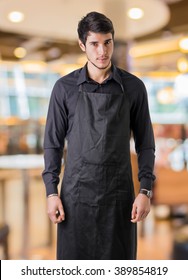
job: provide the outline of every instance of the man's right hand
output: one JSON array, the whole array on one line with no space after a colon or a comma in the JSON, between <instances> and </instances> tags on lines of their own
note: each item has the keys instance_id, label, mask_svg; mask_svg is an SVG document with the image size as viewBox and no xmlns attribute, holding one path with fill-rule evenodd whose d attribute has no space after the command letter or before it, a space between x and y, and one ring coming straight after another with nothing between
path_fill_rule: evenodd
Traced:
<instances>
[{"instance_id":1,"label":"man's right hand","mask_svg":"<svg viewBox=\"0 0 188 280\"><path fill-rule=\"evenodd\" d=\"M56 224L56 223L60 223L65 220L65 215L62 203L60 198L58 197L60 196L51 196L47 198L47 212L49 217L52 222Z\"/></svg>"}]
</instances>

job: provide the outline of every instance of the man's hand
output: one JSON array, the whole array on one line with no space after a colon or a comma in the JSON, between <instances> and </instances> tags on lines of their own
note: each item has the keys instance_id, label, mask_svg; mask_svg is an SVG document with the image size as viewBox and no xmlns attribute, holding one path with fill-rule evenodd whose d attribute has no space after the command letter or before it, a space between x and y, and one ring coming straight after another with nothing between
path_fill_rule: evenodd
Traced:
<instances>
[{"instance_id":1,"label":"man's hand","mask_svg":"<svg viewBox=\"0 0 188 280\"><path fill-rule=\"evenodd\" d=\"M131 216L131 222L135 223L144 219L145 219L150 211L150 199L144 194L138 194L133 204Z\"/></svg>"},{"instance_id":2,"label":"man's hand","mask_svg":"<svg viewBox=\"0 0 188 280\"><path fill-rule=\"evenodd\" d=\"M60 196L52 196L47 198L47 212L50 219L54 224L59 223L65 220L65 215L62 203L60 198L58 197Z\"/></svg>"}]
</instances>

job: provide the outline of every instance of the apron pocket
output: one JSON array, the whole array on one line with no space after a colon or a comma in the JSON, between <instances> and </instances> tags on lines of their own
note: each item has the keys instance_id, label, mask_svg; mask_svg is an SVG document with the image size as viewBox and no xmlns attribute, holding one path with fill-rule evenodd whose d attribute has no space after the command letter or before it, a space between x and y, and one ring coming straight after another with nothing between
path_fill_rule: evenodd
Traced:
<instances>
[{"instance_id":1,"label":"apron pocket","mask_svg":"<svg viewBox=\"0 0 188 280\"><path fill-rule=\"evenodd\" d=\"M87 162L83 162L82 167L79 178L78 184L79 202L86 203L92 205L107 204L114 203L119 200L127 200L128 196L128 190L121 191L118 178L119 176L119 165L115 163L105 164L101 165L99 164L95 164Z\"/></svg>"}]
</instances>

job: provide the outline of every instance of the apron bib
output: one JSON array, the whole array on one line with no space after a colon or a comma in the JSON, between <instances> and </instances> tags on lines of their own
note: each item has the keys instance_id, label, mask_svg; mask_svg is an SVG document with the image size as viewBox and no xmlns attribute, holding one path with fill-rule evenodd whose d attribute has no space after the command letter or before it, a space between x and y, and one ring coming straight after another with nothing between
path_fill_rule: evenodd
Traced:
<instances>
[{"instance_id":1,"label":"apron bib","mask_svg":"<svg viewBox=\"0 0 188 280\"><path fill-rule=\"evenodd\" d=\"M129 103L126 95L124 92L108 94L104 93L96 93L85 92L81 84L79 91L79 95L75 112L73 124L68 140L67 160L61 190L61 197L65 212L65 222L58 224L57 259L72 259L76 260L81 259L136 259L136 225L130 222L131 216L132 204L134 200L134 190L132 180L132 174L130 160L130 116Z\"/></svg>"}]
</instances>

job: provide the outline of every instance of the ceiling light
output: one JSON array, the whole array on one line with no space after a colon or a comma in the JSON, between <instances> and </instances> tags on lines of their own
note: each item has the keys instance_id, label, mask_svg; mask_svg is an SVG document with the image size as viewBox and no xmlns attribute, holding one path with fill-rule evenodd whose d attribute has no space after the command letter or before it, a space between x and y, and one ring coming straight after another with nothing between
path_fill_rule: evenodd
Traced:
<instances>
[{"instance_id":1,"label":"ceiling light","mask_svg":"<svg viewBox=\"0 0 188 280\"><path fill-rule=\"evenodd\" d=\"M61 56L61 50L60 49L56 47L53 47L49 49L46 53L48 57L53 59L57 58Z\"/></svg>"},{"instance_id":2,"label":"ceiling light","mask_svg":"<svg viewBox=\"0 0 188 280\"><path fill-rule=\"evenodd\" d=\"M188 37L186 36L187 37L182 37L184 38L180 39L179 44L179 46L182 52L188 52Z\"/></svg>"},{"instance_id":3,"label":"ceiling light","mask_svg":"<svg viewBox=\"0 0 188 280\"><path fill-rule=\"evenodd\" d=\"M187 61L186 57L180 57L177 62L177 66L178 70L182 73L184 73L188 72L188 59Z\"/></svg>"},{"instance_id":4,"label":"ceiling light","mask_svg":"<svg viewBox=\"0 0 188 280\"><path fill-rule=\"evenodd\" d=\"M23 21L24 19L24 14L21 12L17 11L13 11L8 14L8 18L11 22L18 23Z\"/></svg>"},{"instance_id":5,"label":"ceiling light","mask_svg":"<svg viewBox=\"0 0 188 280\"><path fill-rule=\"evenodd\" d=\"M27 52L25 48L19 47L15 49L14 52L15 57L20 58L22 58L26 56Z\"/></svg>"},{"instance_id":6,"label":"ceiling light","mask_svg":"<svg viewBox=\"0 0 188 280\"><path fill-rule=\"evenodd\" d=\"M141 19L143 17L144 13L144 11L140 8L131 8L130 10L129 8L127 15L128 13L129 18L136 20Z\"/></svg>"},{"instance_id":7,"label":"ceiling light","mask_svg":"<svg viewBox=\"0 0 188 280\"><path fill-rule=\"evenodd\" d=\"M175 102L175 97L173 88L169 87L166 87L158 91L157 95L157 99L160 104L171 104Z\"/></svg>"}]
</instances>

